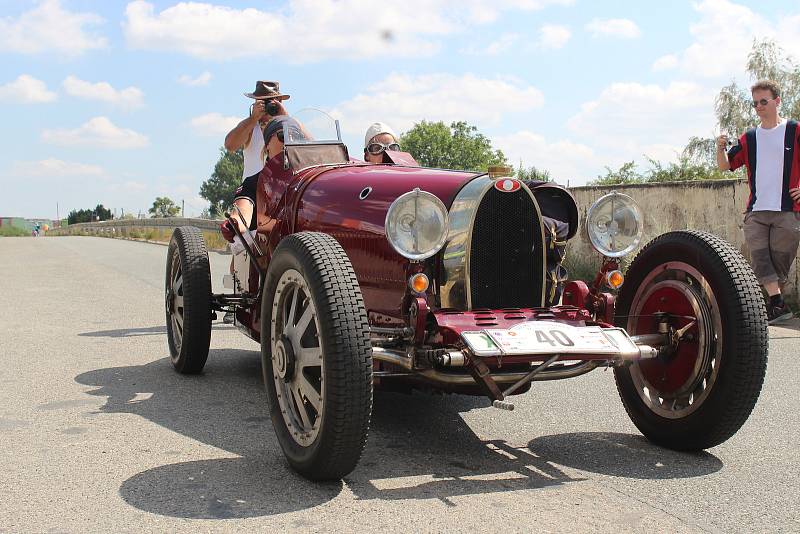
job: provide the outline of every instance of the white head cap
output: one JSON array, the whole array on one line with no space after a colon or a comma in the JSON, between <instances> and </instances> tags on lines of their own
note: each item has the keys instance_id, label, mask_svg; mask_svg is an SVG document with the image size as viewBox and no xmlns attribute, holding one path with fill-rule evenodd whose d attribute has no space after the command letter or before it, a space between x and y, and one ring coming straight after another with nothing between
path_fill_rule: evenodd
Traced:
<instances>
[{"instance_id":1,"label":"white head cap","mask_svg":"<svg viewBox=\"0 0 800 534\"><path fill-rule=\"evenodd\" d=\"M367 130L365 136L364 145L364 149L374 137L380 134L390 134L395 140L399 139L395 133L387 124L380 122L376 122L371 125Z\"/></svg>"}]
</instances>

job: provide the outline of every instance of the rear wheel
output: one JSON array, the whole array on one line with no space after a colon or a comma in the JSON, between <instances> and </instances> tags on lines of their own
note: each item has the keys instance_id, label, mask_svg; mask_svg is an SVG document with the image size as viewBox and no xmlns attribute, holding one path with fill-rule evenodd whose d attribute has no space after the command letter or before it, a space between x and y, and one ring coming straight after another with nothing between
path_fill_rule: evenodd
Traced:
<instances>
[{"instance_id":1,"label":"rear wheel","mask_svg":"<svg viewBox=\"0 0 800 534\"><path fill-rule=\"evenodd\" d=\"M211 333L211 280L209 260L204 240L200 231L194 227L179 227L174 230L168 249L166 271L165 297L167 335L172 364L179 373L194 374L201 372L207 360Z\"/></svg>"},{"instance_id":2,"label":"rear wheel","mask_svg":"<svg viewBox=\"0 0 800 534\"><path fill-rule=\"evenodd\" d=\"M263 373L270 404L271 419L279 442L291 466L305 477L316 480L339 479L355 469L366 441L372 406L372 364L367 317L359 285L347 255L337 241L328 235L306 232L289 236L280 243L270 261L262 304L261 348Z\"/></svg>"},{"instance_id":3,"label":"rear wheel","mask_svg":"<svg viewBox=\"0 0 800 534\"><path fill-rule=\"evenodd\" d=\"M653 360L646 360L615 369L618 390L629 416L642 433L653 442L677 450L697 450L714 446L730 438L747 419L759 396L766 370L768 340L765 310L758 283L747 261L728 243L710 234L691 231L679 231L661 235L642 249L630 266L616 305L618 325L626 328L630 335L655 334L665 331L681 338Z\"/></svg>"}]
</instances>

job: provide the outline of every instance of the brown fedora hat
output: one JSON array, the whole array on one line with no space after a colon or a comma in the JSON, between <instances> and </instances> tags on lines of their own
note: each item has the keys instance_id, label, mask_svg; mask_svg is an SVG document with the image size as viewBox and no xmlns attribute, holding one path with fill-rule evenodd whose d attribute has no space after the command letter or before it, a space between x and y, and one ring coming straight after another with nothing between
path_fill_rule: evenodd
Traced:
<instances>
[{"instance_id":1,"label":"brown fedora hat","mask_svg":"<svg viewBox=\"0 0 800 534\"><path fill-rule=\"evenodd\" d=\"M280 92L279 83L275 81L257 81L255 90L251 93L243 93L246 97L259 100L275 99L280 100L285 100L291 97L289 95L285 95Z\"/></svg>"}]
</instances>

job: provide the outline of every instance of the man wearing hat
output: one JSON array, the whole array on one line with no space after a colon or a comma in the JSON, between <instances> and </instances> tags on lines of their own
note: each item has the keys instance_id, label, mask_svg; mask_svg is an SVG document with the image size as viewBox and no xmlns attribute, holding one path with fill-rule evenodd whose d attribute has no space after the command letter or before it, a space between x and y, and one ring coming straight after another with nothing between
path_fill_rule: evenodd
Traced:
<instances>
[{"instance_id":1,"label":"man wearing hat","mask_svg":"<svg viewBox=\"0 0 800 534\"><path fill-rule=\"evenodd\" d=\"M224 146L230 153L243 148L244 162L243 179L259 172L263 167L262 151L264 147L262 132L267 123L274 117L287 114L282 102L290 97L281 93L278 82L272 81L257 81L255 91L251 93L244 93L244 96L255 100L250 109L250 116L243 120L226 135Z\"/></svg>"},{"instance_id":2,"label":"man wearing hat","mask_svg":"<svg viewBox=\"0 0 800 534\"><path fill-rule=\"evenodd\" d=\"M244 161L242 183L236 191L233 204L238 208L238 214L235 210L233 214L241 233L254 226L253 214L255 201L255 189L258 175L264 166L265 145L263 132L268 122L278 116L288 115L281 102L291 97L281 93L279 83L275 81L257 81L255 89L252 93L244 93L244 96L255 100L250 109L249 117L243 120L226 135L224 145L229 152L234 152L242 148ZM232 243L234 234L226 221L221 227L222 235ZM233 314L227 313L224 318L225 323L233 322ZM240 219L239 213L246 220L244 225Z\"/></svg>"},{"instance_id":3,"label":"man wearing hat","mask_svg":"<svg viewBox=\"0 0 800 534\"><path fill-rule=\"evenodd\" d=\"M253 133L261 138L261 144L264 148L264 153L267 161L282 153L284 146L284 128L288 131L291 139L296 140L306 138L299 122L287 115L281 115L269 121L264 127L263 132ZM256 194L259 174L261 169L255 173L245 178L235 193L234 203L239 209L243 217L248 224L248 228L243 228L242 222L238 219L238 214L234 214L234 218L237 222L241 232L256 229L257 221L252 216L256 200ZM234 231L228 227L227 222L222 225L223 236L229 241L233 241ZM260 155L260 160L264 161Z\"/></svg>"},{"instance_id":4,"label":"man wearing hat","mask_svg":"<svg viewBox=\"0 0 800 534\"><path fill-rule=\"evenodd\" d=\"M257 81L255 91L251 93L244 93L244 96L255 100L250 109L250 116L242 121L226 135L224 146L230 153L242 148L244 160L242 183L237 191L234 203L248 221L251 217L253 206L246 198L239 197L239 193L246 187L246 178L258 175L264 165L264 142L263 131L269 121L276 116L283 116L287 115L286 111L281 102L290 97L281 93L278 82L270 81ZM239 223L239 229L243 232L248 229L236 218Z\"/></svg>"}]
</instances>

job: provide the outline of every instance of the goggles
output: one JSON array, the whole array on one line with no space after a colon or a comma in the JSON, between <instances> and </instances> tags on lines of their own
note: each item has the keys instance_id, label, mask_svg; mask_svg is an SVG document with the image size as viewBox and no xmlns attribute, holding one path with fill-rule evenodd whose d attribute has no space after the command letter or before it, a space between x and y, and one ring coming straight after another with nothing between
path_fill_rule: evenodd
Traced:
<instances>
[{"instance_id":1,"label":"goggles","mask_svg":"<svg viewBox=\"0 0 800 534\"><path fill-rule=\"evenodd\" d=\"M378 155L382 153L387 150L392 151L400 151L400 145L395 142L387 144L377 143L379 142L373 142L366 147L366 151L373 155Z\"/></svg>"}]
</instances>

